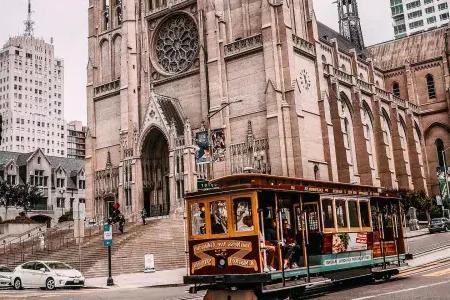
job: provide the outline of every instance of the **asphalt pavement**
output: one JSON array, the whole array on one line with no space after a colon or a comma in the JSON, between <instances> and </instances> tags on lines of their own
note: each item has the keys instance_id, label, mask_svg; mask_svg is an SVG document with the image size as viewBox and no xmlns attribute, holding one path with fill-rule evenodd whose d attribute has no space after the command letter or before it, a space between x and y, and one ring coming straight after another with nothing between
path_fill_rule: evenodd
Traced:
<instances>
[{"instance_id":1,"label":"asphalt pavement","mask_svg":"<svg viewBox=\"0 0 450 300\"><path fill-rule=\"evenodd\" d=\"M387 282L349 282L339 285L332 285L327 289L309 294L305 299L332 300L363 300L367 299L382 300L408 300L413 299L450 300L450 233L440 233L436 234L420 236L409 239L410 253L419 254L411 263L412 267L403 271L400 275ZM36 299L93 300L129 300L138 299L161 300L201 300L205 292L194 295L188 293L188 287L180 285L171 286L137 287L91 288L76 290L59 290L55 291L25 290L20 291L8 290L0 290L0 299Z\"/></svg>"}]
</instances>

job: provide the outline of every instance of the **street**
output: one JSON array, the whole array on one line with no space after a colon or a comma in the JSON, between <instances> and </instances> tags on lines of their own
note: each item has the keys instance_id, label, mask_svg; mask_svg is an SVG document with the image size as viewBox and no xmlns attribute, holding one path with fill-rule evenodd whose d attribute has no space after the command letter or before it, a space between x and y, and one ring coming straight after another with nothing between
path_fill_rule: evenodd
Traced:
<instances>
[{"instance_id":1,"label":"street","mask_svg":"<svg viewBox=\"0 0 450 300\"><path fill-rule=\"evenodd\" d=\"M326 289L308 293L306 299L332 300L343 299L361 300L368 299L375 299L379 300L390 299L450 299L450 258L445 258L428 262L419 266L414 266L402 271L400 275L387 282L379 282L373 283L361 282L347 283L340 285L331 285ZM94 289L88 288L80 290L62 290L52 291L30 290L17 291L9 290L0 290L0 299L48 299L99 300L106 299L110 300L121 299L130 300L134 299L175 300L202 299L204 292L194 295L187 293L188 286L173 286L146 287L134 288L98 288ZM450 233L438 233L438 234L418 236L409 240L410 252L414 254L421 253L416 260L423 256L433 257L435 252L439 247L442 254L450 251L446 246L450 245Z\"/></svg>"}]
</instances>

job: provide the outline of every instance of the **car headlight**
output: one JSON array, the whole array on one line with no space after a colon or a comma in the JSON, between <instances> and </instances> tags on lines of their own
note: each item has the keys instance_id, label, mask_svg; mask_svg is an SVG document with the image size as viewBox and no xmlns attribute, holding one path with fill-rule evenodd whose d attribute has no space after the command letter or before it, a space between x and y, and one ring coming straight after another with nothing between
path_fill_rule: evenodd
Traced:
<instances>
[{"instance_id":1,"label":"car headlight","mask_svg":"<svg viewBox=\"0 0 450 300\"><path fill-rule=\"evenodd\" d=\"M61 277L67 277L67 276L63 274L55 273L56 276Z\"/></svg>"},{"instance_id":2,"label":"car headlight","mask_svg":"<svg viewBox=\"0 0 450 300\"><path fill-rule=\"evenodd\" d=\"M1 275L0 273L0 278L6 279L10 279L11 277L12 276L5 275Z\"/></svg>"}]
</instances>

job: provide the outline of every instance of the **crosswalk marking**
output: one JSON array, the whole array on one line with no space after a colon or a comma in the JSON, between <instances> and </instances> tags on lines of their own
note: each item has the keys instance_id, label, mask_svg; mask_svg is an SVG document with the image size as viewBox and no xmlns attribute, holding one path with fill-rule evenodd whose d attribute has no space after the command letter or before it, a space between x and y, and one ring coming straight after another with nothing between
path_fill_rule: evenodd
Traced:
<instances>
[{"instance_id":1,"label":"crosswalk marking","mask_svg":"<svg viewBox=\"0 0 450 300\"><path fill-rule=\"evenodd\" d=\"M435 272L423 275L423 276L428 277L436 277L450 274L450 268L448 268L446 269L440 270Z\"/></svg>"}]
</instances>

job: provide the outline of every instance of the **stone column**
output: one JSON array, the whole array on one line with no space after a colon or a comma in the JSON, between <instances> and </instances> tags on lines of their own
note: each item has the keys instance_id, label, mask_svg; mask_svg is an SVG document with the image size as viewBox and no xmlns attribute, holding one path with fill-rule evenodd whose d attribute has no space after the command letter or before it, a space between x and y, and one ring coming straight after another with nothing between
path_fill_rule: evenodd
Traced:
<instances>
[{"instance_id":1,"label":"stone column","mask_svg":"<svg viewBox=\"0 0 450 300\"><path fill-rule=\"evenodd\" d=\"M423 159L424 155L422 151L422 161L417 148L416 144L414 131L416 130L415 125L411 111L407 111L406 118L406 125L408 145L411 173L413 184L415 190L422 190L428 193L425 174L424 163ZM420 146L422 149L423 141L421 135L417 134L419 139Z\"/></svg>"},{"instance_id":2,"label":"stone column","mask_svg":"<svg viewBox=\"0 0 450 300\"><path fill-rule=\"evenodd\" d=\"M361 111L361 93L359 90L355 90L352 94L353 116L352 115L353 129L353 133L355 144L355 149L357 161L358 174L360 175L360 183L364 185L373 185L374 181L374 178L372 178L372 170L370 164L366 140L364 136L364 127L362 122Z\"/></svg>"},{"instance_id":3,"label":"stone column","mask_svg":"<svg viewBox=\"0 0 450 300\"><path fill-rule=\"evenodd\" d=\"M185 147L183 152L184 172L184 193L191 192L195 192L197 189L197 177L196 168L195 153L195 149L192 143L192 132L190 122L186 121L184 134L185 140Z\"/></svg>"},{"instance_id":4,"label":"stone column","mask_svg":"<svg viewBox=\"0 0 450 300\"><path fill-rule=\"evenodd\" d=\"M400 139L399 126L400 126L399 121L398 109L396 105L391 104L390 110L391 130L393 149L394 158L395 166L395 170L398 182L399 188L404 189L414 189L409 183L409 176L407 171L407 167Z\"/></svg>"},{"instance_id":5,"label":"stone column","mask_svg":"<svg viewBox=\"0 0 450 300\"><path fill-rule=\"evenodd\" d=\"M381 104L380 102L381 100L376 96L373 105L373 109L374 121L373 125L374 129L374 137L376 146L378 167L381 185L383 187L387 188L391 188L395 186L392 174L389 168L387 153L387 146L384 142L382 126Z\"/></svg>"},{"instance_id":6,"label":"stone column","mask_svg":"<svg viewBox=\"0 0 450 300\"><path fill-rule=\"evenodd\" d=\"M350 166L346 158L347 154L344 141L342 132L341 119L339 113L339 87L337 81L333 81L329 83L330 99L330 106L331 120L333 125L334 141L335 143L336 157L341 158L337 160L338 174L338 178L339 182L343 182L350 183Z\"/></svg>"}]
</instances>

